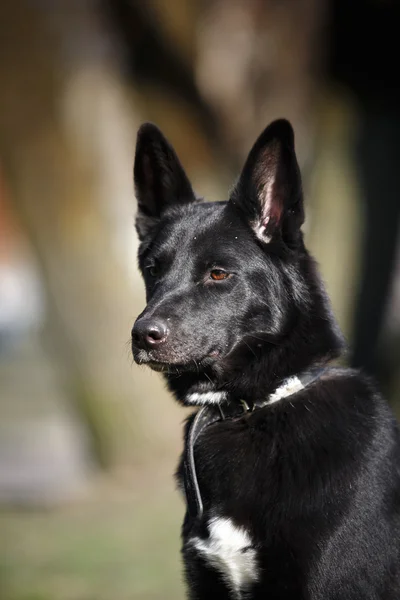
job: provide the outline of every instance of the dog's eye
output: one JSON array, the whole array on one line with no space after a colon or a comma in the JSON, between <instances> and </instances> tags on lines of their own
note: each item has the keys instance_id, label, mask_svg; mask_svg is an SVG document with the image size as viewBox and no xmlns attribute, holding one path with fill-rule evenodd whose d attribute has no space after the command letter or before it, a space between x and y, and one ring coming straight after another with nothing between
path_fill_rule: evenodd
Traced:
<instances>
[{"instance_id":1,"label":"dog's eye","mask_svg":"<svg viewBox=\"0 0 400 600\"><path fill-rule=\"evenodd\" d=\"M152 277L156 277L160 275L161 269L159 263L155 262L153 263L152 263L146 267L149 273Z\"/></svg>"},{"instance_id":2,"label":"dog's eye","mask_svg":"<svg viewBox=\"0 0 400 600\"><path fill-rule=\"evenodd\" d=\"M221 269L213 269L210 273L210 277L215 281L220 281L226 279L231 275L225 271Z\"/></svg>"}]
</instances>

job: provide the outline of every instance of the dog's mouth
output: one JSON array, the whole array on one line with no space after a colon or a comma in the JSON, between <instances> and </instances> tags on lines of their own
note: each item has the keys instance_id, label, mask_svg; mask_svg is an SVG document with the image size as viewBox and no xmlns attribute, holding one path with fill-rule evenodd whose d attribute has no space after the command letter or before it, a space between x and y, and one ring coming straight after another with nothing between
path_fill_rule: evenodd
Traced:
<instances>
[{"instance_id":1,"label":"dog's mouth","mask_svg":"<svg viewBox=\"0 0 400 600\"><path fill-rule=\"evenodd\" d=\"M176 355L170 358L165 358L161 359L155 356L153 351L139 350L133 349L133 358L138 365L144 365L157 372L176 374L181 372L194 371L198 372L207 366L209 366L220 357L220 352L214 349L201 358L186 358Z\"/></svg>"},{"instance_id":2,"label":"dog's mouth","mask_svg":"<svg viewBox=\"0 0 400 600\"><path fill-rule=\"evenodd\" d=\"M170 365L164 363L152 361L148 361L150 362L144 363L144 364L153 370L157 372L163 372L168 373L170 369Z\"/></svg>"}]
</instances>

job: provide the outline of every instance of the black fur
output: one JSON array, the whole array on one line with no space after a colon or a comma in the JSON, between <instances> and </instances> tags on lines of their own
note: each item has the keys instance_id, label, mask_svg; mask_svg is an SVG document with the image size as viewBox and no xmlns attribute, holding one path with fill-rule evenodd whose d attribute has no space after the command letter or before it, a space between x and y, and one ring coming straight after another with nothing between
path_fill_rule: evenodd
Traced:
<instances>
[{"instance_id":1,"label":"black fur","mask_svg":"<svg viewBox=\"0 0 400 600\"><path fill-rule=\"evenodd\" d=\"M335 369L297 394L238 419L216 422L201 435L194 451L205 511L201 519L184 518L183 551L190 599L196 600L218 598L339 600L368 599L392 600L400 598L400 440L397 424L387 405L366 378L356 371ZM137 228L140 239L139 265L146 283L147 306L134 325L132 346L135 360L163 372L171 391L184 405L192 393L225 392L230 403L261 401L288 377L338 356L344 347L314 262L304 245L301 229L304 214L300 175L295 155L293 130L286 120L272 122L256 142L228 202L199 203L173 150L156 126L145 124L139 132L135 163L135 183L139 206ZM207 539L209 518L217 513L249 531L261 574L259 580L234 594L219 570L210 565L189 542L195 536Z\"/></svg>"}]
</instances>

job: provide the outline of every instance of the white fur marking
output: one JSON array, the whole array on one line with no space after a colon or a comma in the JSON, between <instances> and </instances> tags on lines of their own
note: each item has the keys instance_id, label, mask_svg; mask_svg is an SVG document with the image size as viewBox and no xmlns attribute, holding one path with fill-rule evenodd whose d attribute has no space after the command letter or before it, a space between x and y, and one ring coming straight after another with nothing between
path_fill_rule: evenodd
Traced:
<instances>
[{"instance_id":1,"label":"white fur marking","mask_svg":"<svg viewBox=\"0 0 400 600\"><path fill-rule=\"evenodd\" d=\"M304 387L300 380L297 376L292 376L284 381L282 385L277 388L273 393L269 395L266 401L261 406L267 406L304 389ZM227 392L223 391L209 391L207 392L196 392L189 394L186 398L187 403L197 405L217 404L226 400L228 396Z\"/></svg>"},{"instance_id":2,"label":"white fur marking","mask_svg":"<svg viewBox=\"0 0 400 600\"><path fill-rule=\"evenodd\" d=\"M186 401L190 404L204 405L207 404L216 404L226 399L227 395L226 392L214 392L192 393L187 396Z\"/></svg>"},{"instance_id":3,"label":"white fur marking","mask_svg":"<svg viewBox=\"0 0 400 600\"><path fill-rule=\"evenodd\" d=\"M256 551L252 546L252 542L248 533L244 528L236 527L231 519L214 517L208 522L209 538L203 539L196 537L189 541L202 554L208 562L222 574L227 584L235 595L236 600L242 599L242 590L258 580L259 575L257 563Z\"/></svg>"},{"instance_id":4,"label":"white fur marking","mask_svg":"<svg viewBox=\"0 0 400 600\"><path fill-rule=\"evenodd\" d=\"M289 377L280 387L278 387L274 393L270 394L266 403L268 405L276 402L299 391L304 387L300 380L297 376Z\"/></svg>"},{"instance_id":5,"label":"white fur marking","mask_svg":"<svg viewBox=\"0 0 400 600\"><path fill-rule=\"evenodd\" d=\"M265 235L265 233L269 219L268 217L264 223L257 222L253 223L253 229L255 233L257 238L261 240L262 242L269 243L273 237L269 235Z\"/></svg>"}]
</instances>

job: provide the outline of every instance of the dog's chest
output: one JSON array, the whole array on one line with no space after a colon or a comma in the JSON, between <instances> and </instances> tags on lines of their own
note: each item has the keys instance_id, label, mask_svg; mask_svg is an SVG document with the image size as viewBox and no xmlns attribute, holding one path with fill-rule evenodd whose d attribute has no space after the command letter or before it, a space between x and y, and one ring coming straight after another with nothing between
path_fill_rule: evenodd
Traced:
<instances>
[{"instance_id":1,"label":"dog's chest","mask_svg":"<svg viewBox=\"0 0 400 600\"><path fill-rule=\"evenodd\" d=\"M214 517L208 521L207 527L209 536L205 538L195 537L189 538L188 542L203 558L208 564L219 572L232 592L234 598L238 600L242 599L242 594L250 585L258 580L257 552L252 543L251 536L245 528L236 526L230 518Z\"/></svg>"}]
</instances>

